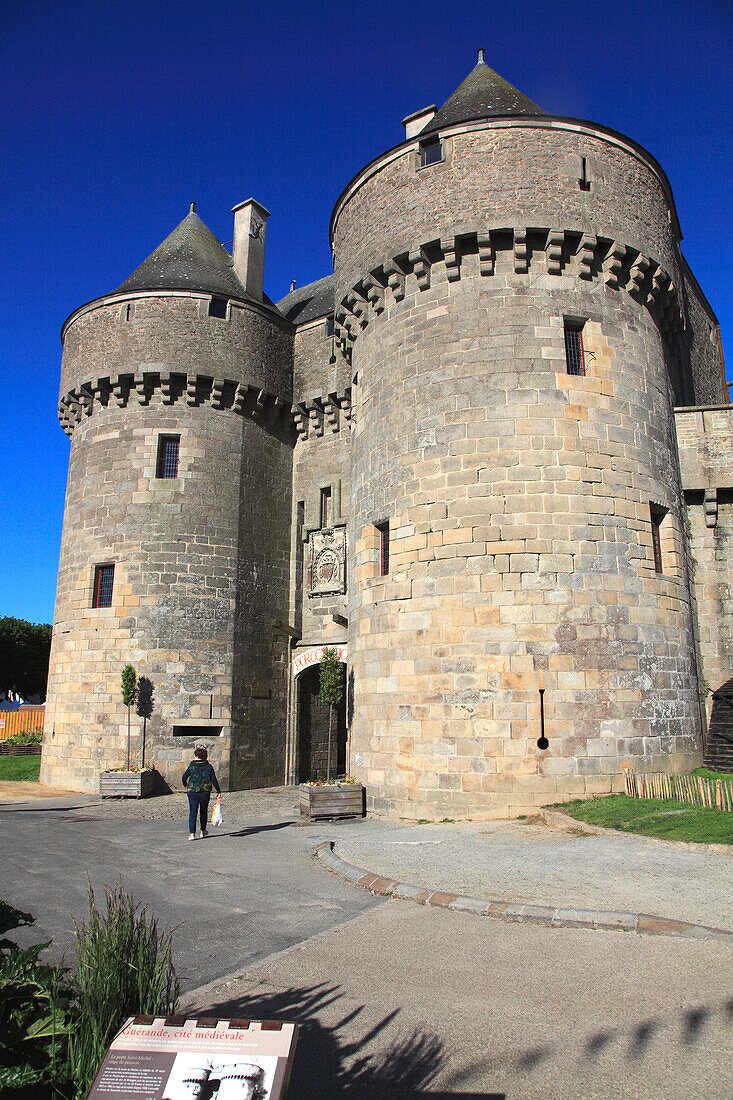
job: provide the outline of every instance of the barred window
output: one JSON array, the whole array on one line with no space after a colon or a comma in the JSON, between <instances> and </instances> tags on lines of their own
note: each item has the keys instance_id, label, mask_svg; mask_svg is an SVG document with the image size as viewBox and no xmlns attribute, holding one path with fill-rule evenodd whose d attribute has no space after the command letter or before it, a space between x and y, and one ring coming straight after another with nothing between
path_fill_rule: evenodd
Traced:
<instances>
[{"instance_id":1,"label":"barred window","mask_svg":"<svg viewBox=\"0 0 733 1100\"><path fill-rule=\"evenodd\" d=\"M95 608L111 607L114 577L115 564L104 564L95 567L93 598L92 606Z\"/></svg>"},{"instance_id":2,"label":"barred window","mask_svg":"<svg viewBox=\"0 0 733 1100\"><path fill-rule=\"evenodd\" d=\"M567 374L581 376L585 375L585 367L582 335L583 323L564 319L564 331Z\"/></svg>"},{"instance_id":3,"label":"barred window","mask_svg":"<svg viewBox=\"0 0 733 1100\"><path fill-rule=\"evenodd\" d=\"M179 444L180 436L160 436L158 445L157 468L156 478L161 479L174 479L178 477Z\"/></svg>"}]
</instances>

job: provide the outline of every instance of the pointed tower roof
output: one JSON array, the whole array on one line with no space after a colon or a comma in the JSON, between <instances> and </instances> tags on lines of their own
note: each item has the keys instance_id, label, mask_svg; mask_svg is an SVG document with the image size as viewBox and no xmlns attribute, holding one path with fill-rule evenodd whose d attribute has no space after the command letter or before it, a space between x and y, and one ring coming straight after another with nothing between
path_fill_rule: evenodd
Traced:
<instances>
[{"instance_id":1,"label":"pointed tower roof","mask_svg":"<svg viewBox=\"0 0 733 1100\"><path fill-rule=\"evenodd\" d=\"M426 134L463 122L492 117L506 117L547 116L546 112L484 63L482 50L480 50L478 63L440 109L421 133Z\"/></svg>"},{"instance_id":2,"label":"pointed tower roof","mask_svg":"<svg viewBox=\"0 0 733 1100\"><path fill-rule=\"evenodd\" d=\"M245 299L249 297L232 269L232 257L195 212L195 204L191 203L191 211L183 220L153 252L117 289L115 293L143 290L193 290Z\"/></svg>"}]
</instances>

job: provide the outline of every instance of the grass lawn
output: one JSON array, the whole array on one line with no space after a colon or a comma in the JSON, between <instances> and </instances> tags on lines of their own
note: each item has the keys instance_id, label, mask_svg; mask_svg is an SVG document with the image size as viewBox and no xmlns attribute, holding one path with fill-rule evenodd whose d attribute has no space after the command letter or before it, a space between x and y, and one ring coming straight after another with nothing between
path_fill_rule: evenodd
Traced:
<instances>
[{"instance_id":1,"label":"grass lawn","mask_svg":"<svg viewBox=\"0 0 733 1100\"><path fill-rule=\"evenodd\" d=\"M701 767L689 773L693 775L716 780L718 779L730 781L733 781L733 773L727 772L714 771L707 768Z\"/></svg>"},{"instance_id":2,"label":"grass lawn","mask_svg":"<svg viewBox=\"0 0 733 1100\"><path fill-rule=\"evenodd\" d=\"M28 781L37 782L39 778L41 755L18 756L4 755L0 757L0 781Z\"/></svg>"},{"instance_id":3,"label":"grass lawn","mask_svg":"<svg viewBox=\"0 0 733 1100\"><path fill-rule=\"evenodd\" d=\"M690 806L673 799L638 799L625 795L613 795L558 804L548 808L561 810L576 819L594 825L672 840L695 842L733 844L733 813L704 807Z\"/></svg>"}]
</instances>

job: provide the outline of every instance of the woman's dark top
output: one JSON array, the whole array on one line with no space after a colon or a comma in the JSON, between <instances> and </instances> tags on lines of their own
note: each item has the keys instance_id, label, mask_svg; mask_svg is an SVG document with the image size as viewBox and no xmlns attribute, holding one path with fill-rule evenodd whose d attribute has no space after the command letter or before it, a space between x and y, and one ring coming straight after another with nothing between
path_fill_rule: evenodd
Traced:
<instances>
[{"instance_id":1,"label":"woman's dark top","mask_svg":"<svg viewBox=\"0 0 733 1100\"><path fill-rule=\"evenodd\" d=\"M213 786L217 793L221 793L219 784L213 766L207 761L195 758L190 763L182 777L182 781L188 791L193 793L202 792L211 792Z\"/></svg>"}]
</instances>

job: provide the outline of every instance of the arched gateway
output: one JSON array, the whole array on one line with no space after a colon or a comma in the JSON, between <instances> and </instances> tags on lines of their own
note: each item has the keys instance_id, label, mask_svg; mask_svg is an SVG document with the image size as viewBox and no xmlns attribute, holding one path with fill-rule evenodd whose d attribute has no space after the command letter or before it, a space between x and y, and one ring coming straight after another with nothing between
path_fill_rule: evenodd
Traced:
<instances>
[{"instance_id":1,"label":"arched gateway","mask_svg":"<svg viewBox=\"0 0 733 1100\"><path fill-rule=\"evenodd\" d=\"M294 771L299 783L327 777L328 769L328 753L329 723L331 726L331 777L347 773L346 690L342 700L331 716L330 707L319 699L319 666L325 647L319 645L297 653L294 657L292 667L295 687L293 708L296 725L294 744L296 754ZM347 651L345 646L334 646L340 661L346 666Z\"/></svg>"}]
</instances>

